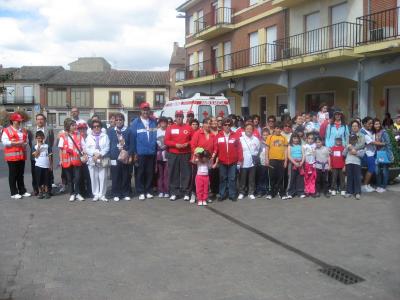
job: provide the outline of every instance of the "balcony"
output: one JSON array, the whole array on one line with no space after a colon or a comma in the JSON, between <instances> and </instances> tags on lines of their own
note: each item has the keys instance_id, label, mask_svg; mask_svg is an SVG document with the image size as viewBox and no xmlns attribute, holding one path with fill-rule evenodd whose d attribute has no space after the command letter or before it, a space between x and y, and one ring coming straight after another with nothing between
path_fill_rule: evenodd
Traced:
<instances>
[{"instance_id":1,"label":"balcony","mask_svg":"<svg viewBox=\"0 0 400 300\"><path fill-rule=\"evenodd\" d=\"M357 18L357 23L361 28L357 41L358 46L355 50L356 53L366 53L373 54L385 52L400 51L400 7L395 7L397 8L390 9L364 16Z\"/></svg>"},{"instance_id":2,"label":"balcony","mask_svg":"<svg viewBox=\"0 0 400 300\"><path fill-rule=\"evenodd\" d=\"M34 104L34 102L35 98L32 96L25 96L19 97L7 95L3 95L0 99L1 99L1 104L4 105L30 105Z\"/></svg>"},{"instance_id":3,"label":"balcony","mask_svg":"<svg viewBox=\"0 0 400 300\"><path fill-rule=\"evenodd\" d=\"M195 29L195 38L199 40L209 40L226 33L234 29L232 22L232 9L227 7L219 7L215 11L205 15L201 17L194 21Z\"/></svg>"},{"instance_id":4,"label":"balcony","mask_svg":"<svg viewBox=\"0 0 400 300\"><path fill-rule=\"evenodd\" d=\"M308 0L273 0L272 5L275 6L283 7L287 8L304 3L306 1L310 1Z\"/></svg>"},{"instance_id":5,"label":"balcony","mask_svg":"<svg viewBox=\"0 0 400 300\"><path fill-rule=\"evenodd\" d=\"M280 61L273 64L272 68L294 68L300 66L310 65L353 59L358 56L354 54L353 48L357 45L357 37L360 27L358 24L347 22L343 22L331 25L284 38L276 41L276 61Z\"/></svg>"},{"instance_id":6,"label":"balcony","mask_svg":"<svg viewBox=\"0 0 400 300\"><path fill-rule=\"evenodd\" d=\"M275 71L270 68L270 66L276 59L276 45L272 44L264 44L249 48L221 56L214 59L208 60L191 65L186 68L186 82L194 83L199 82L204 83L219 78L228 78L232 76L238 77L246 75L252 75L260 73L270 72Z\"/></svg>"}]
</instances>

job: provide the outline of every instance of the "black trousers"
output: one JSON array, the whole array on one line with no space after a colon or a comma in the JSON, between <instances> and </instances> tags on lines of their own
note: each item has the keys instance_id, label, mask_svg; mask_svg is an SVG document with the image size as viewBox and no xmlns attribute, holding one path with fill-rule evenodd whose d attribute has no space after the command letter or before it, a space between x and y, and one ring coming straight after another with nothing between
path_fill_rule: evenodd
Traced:
<instances>
[{"instance_id":1,"label":"black trousers","mask_svg":"<svg viewBox=\"0 0 400 300\"><path fill-rule=\"evenodd\" d=\"M210 189L211 193L215 195L219 193L219 168L213 168L209 170L210 184Z\"/></svg>"},{"instance_id":2,"label":"black trousers","mask_svg":"<svg viewBox=\"0 0 400 300\"><path fill-rule=\"evenodd\" d=\"M131 176L133 168L133 166L128 164L124 164L118 161L116 166L111 166L111 173L112 187L111 189L112 197L125 197L130 196L131 192Z\"/></svg>"},{"instance_id":3,"label":"black trousers","mask_svg":"<svg viewBox=\"0 0 400 300\"><path fill-rule=\"evenodd\" d=\"M24 183L24 174L25 162L26 161L23 160L19 161L15 161L11 162L9 161L7 162L9 170L9 184L11 195L12 196L18 194L22 195L26 193L26 189Z\"/></svg>"},{"instance_id":4,"label":"black trousers","mask_svg":"<svg viewBox=\"0 0 400 300\"><path fill-rule=\"evenodd\" d=\"M138 194L144 194L151 193L152 191L153 179L155 171L155 165L156 155L138 155L137 167L135 171L136 171L135 176L136 190Z\"/></svg>"},{"instance_id":5,"label":"black trousers","mask_svg":"<svg viewBox=\"0 0 400 300\"><path fill-rule=\"evenodd\" d=\"M66 175L69 187L70 195L75 195L80 194L80 168L82 167L78 166L72 166L68 168L63 169L65 170L65 175Z\"/></svg>"},{"instance_id":6,"label":"black trousers","mask_svg":"<svg viewBox=\"0 0 400 300\"><path fill-rule=\"evenodd\" d=\"M275 197L278 193L281 197L285 195L284 178L284 174L285 170L284 165L284 161L282 160L275 160L271 159L270 162L270 171L271 191L271 195Z\"/></svg>"},{"instance_id":7,"label":"black trousers","mask_svg":"<svg viewBox=\"0 0 400 300\"><path fill-rule=\"evenodd\" d=\"M247 191L249 195L254 195L255 191L255 183L256 167L251 167L249 168L241 168L240 170L239 189L239 193L244 195Z\"/></svg>"},{"instance_id":8,"label":"black trousers","mask_svg":"<svg viewBox=\"0 0 400 300\"><path fill-rule=\"evenodd\" d=\"M316 169L317 173L316 184L316 192L318 193L322 193L327 194L329 189L329 172L326 170L324 171L320 169Z\"/></svg>"},{"instance_id":9,"label":"black trousers","mask_svg":"<svg viewBox=\"0 0 400 300\"><path fill-rule=\"evenodd\" d=\"M38 187L39 188L43 186L47 186L49 182L49 169L47 168L43 168L35 166L35 174L36 180Z\"/></svg>"},{"instance_id":10,"label":"black trousers","mask_svg":"<svg viewBox=\"0 0 400 300\"><path fill-rule=\"evenodd\" d=\"M290 173L289 178L288 195L293 196L298 195L296 196L300 196L304 194L304 175L299 174L301 173L299 169L298 168L294 169L292 163L290 163L289 167L289 171Z\"/></svg>"},{"instance_id":11,"label":"black trousers","mask_svg":"<svg viewBox=\"0 0 400 300\"><path fill-rule=\"evenodd\" d=\"M80 168L80 194L85 198L91 198L93 197L91 185L90 173L87 164L82 164L82 165Z\"/></svg>"},{"instance_id":12,"label":"black trousers","mask_svg":"<svg viewBox=\"0 0 400 300\"><path fill-rule=\"evenodd\" d=\"M352 195L357 194L361 194L361 166L356 164L346 164L347 183L346 190L347 193Z\"/></svg>"},{"instance_id":13,"label":"black trousers","mask_svg":"<svg viewBox=\"0 0 400 300\"><path fill-rule=\"evenodd\" d=\"M36 173L35 168L36 168L35 164L35 160L34 159L32 160L31 158L30 163L31 161L31 167L32 183L32 187L34 192L37 193L38 193L38 185Z\"/></svg>"},{"instance_id":14,"label":"black trousers","mask_svg":"<svg viewBox=\"0 0 400 300\"><path fill-rule=\"evenodd\" d=\"M197 164L192 164L191 162L191 175L190 190L192 194L196 195L196 184L195 180L197 173Z\"/></svg>"},{"instance_id":15,"label":"black trousers","mask_svg":"<svg viewBox=\"0 0 400 300\"><path fill-rule=\"evenodd\" d=\"M180 154L168 153L167 157L168 159L168 167L170 190L171 195L179 195L183 194L188 197L190 193L191 169L190 160L191 155L190 153L184 154Z\"/></svg>"}]
</instances>

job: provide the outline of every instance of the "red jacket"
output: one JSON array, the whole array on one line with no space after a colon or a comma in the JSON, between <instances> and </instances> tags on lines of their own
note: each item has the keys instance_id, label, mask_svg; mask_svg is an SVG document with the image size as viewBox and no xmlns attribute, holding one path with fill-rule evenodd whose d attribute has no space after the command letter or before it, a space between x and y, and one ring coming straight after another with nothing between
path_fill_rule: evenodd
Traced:
<instances>
[{"instance_id":1,"label":"red jacket","mask_svg":"<svg viewBox=\"0 0 400 300\"><path fill-rule=\"evenodd\" d=\"M345 146L334 146L330 148L331 150L331 154L330 158L331 162L331 168L334 169L342 169L345 165L345 159L343 155L344 147Z\"/></svg>"},{"instance_id":2,"label":"red jacket","mask_svg":"<svg viewBox=\"0 0 400 300\"><path fill-rule=\"evenodd\" d=\"M228 138L225 137L224 131L220 131L215 138L214 153L218 156L220 164L228 165L235 164L239 162L239 161L243 161L243 153L239 135L232 131L231 130Z\"/></svg>"},{"instance_id":3,"label":"red jacket","mask_svg":"<svg viewBox=\"0 0 400 300\"><path fill-rule=\"evenodd\" d=\"M214 152L215 135L214 134L210 132L209 134L209 138L207 140L203 129L201 128L194 133L191 142L191 149L193 154L194 152L197 147L201 147L208 151L209 152L211 156Z\"/></svg>"},{"instance_id":4,"label":"red jacket","mask_svg":"<svg viewBox=\"0 0 400 300\"><path fill-rule=\"evenodd\" d=\"M190 125L184 124L180 125L174 124L166 128L165 139L165 144L168 148L168 152L176 154L185 154L191 152L190 142L192 137L192 129ZM187 142L187 147L179 149L175 146L178 144L186 144Z\"/></svg>"}]
</instances>

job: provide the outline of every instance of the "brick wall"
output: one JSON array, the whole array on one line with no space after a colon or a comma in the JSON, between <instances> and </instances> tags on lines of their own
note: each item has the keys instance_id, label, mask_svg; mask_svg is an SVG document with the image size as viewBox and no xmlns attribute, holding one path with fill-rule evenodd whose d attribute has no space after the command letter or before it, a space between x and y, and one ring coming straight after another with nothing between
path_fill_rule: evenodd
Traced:
<instances>
[{"instance_id":1,"label":"brick wall","mask_svg":"<svg viewBox=\"0 0 400 300\"><path fill-rule=\"evenodd\" d=\"M370 13L374 13L389 9L397 7L397 0L371 0L371 9ZM369 14L368 9L368 4L369 0L364 0L364 13L365 15Z\"/></svg>"}]
</instances>

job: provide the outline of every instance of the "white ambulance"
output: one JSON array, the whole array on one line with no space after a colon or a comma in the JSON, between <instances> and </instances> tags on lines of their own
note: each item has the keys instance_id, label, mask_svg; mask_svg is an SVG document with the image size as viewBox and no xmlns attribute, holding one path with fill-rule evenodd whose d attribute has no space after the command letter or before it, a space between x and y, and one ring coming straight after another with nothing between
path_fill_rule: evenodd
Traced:
<instances>
[{"instance_id":1,"label":"white ambulance","mask_svg":"<svg viewBox=\"0 0 400 300\"><path fill-rule=\"evenodd\" d=\"M181 110L183 111L186 121L186 116L188 111L193 111L195 119L199 120L200 123L202 123L203 119L207 117L219 117L217 116L227 117L231 112L229 101L224 95L218 96L204 96L197 92L192 98L172 100L168 101L165 105L161 113L161 116L166 117L170 117L174 119L176 111Z\"/></svg>"}]
</instances>

